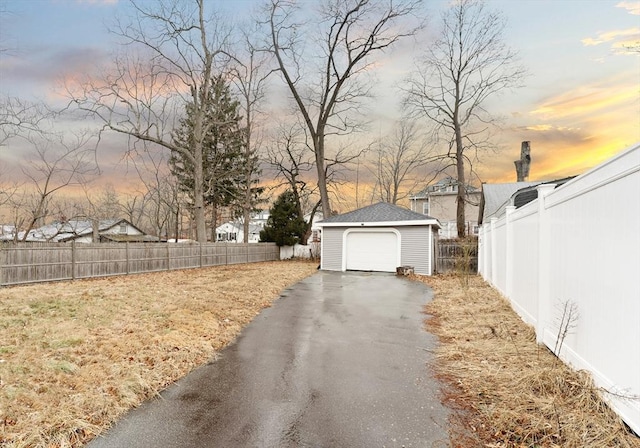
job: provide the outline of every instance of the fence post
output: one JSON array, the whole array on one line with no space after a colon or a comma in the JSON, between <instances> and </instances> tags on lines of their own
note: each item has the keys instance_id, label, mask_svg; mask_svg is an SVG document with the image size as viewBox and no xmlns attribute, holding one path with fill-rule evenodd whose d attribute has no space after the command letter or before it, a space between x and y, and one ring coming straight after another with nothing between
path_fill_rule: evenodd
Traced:
<instances>
[{"instance_id":1,"label":"fence post","mask_svg":"<svg viewBox=\"0 0 640 448\"><path fill-rule=\"evenodd\" d=\"M130 274L130 252L129 241L125 242L126 258L126 266L125 270L127 275Z\"/></svg>"},{"instance_id":2,"label":"fence post","mask_svg":"<svg viewBox=\"0 0 640 448\"><path fill-rule=\"evenodd\" d=\"M170 271L171 269L171 258L170 249L170 245L167 241L165 244L166 244L167 262L167 271Z\"/></svg>"},{"instance_id":3,"label":"fence post","mask_svg":"<svg viewBox=\"0 0 640 448\"><path fill-rule=\"evenodd\" d=\"M0 287L4 286L3 285L3 277L2 273L3 267L3 261L2 259L4 254L6 253L3 246L2 248L0 245Z\"/></svg>"},{"instance_id":4,"label":"fence post","mask_svg":"<svg viewBox=\"0 0 640 448\"><path fill-rule=\"evenodd\" d=\"M549 323L550 308L551 304L550 289L550 274L549 266L551 254L550 240L551 234L551 223L547 215L546 206L546 196L555 189L555 184L543 184L536 187L538 194L538 210L539 238L538 245L539 249L538 270L538 313L536 325L536 338L538 343L543 343L545 330Z\"/></svg>"},{"instance_id":5,"label":"fence post","mask_svg":"<svg viewBox=\"0 0 640 448\"><path fill-rule=\"evenodd\" d=\"M490 281L493 286L496 287L497 281L497 253L496 255L497 250L496 246L495 229L496 223L499 218L492 217L490 222L491 234L492 235L491 242L491 277Z\"/></svg>"},{"instance_id":6,"label":"fence post","mask_svg":"<svg viewBox=\"0 0 640 448\"><path fill-rule=\"evenodd\" d=\"M513 265L515 261L515 251L513 235L512 215L516 208L517 207L511 205L506 207L505 212L506 237L505 284L505 293L507 298L511 301L513 300Z\"/></svg>"},{"instance_id":7,"label":"fence post","mask_svg":"<svg viewBox=\"0 0 640 448\"><path fill-rule=\"evenodd\" d=\"M225 265L228 265L228 243L224 243L225 247Z\"/></svg>"},{"instance_id":8,"label":"fence post","mask_svg":"<svg viewBox=\"0 0 640 448\"><path fill-rule=\"evenodd\" d=\"M484 235L483 237L484 230L484 226L480 226L478 230L478 247L477 251L478 263L477 268L478 274L484 277L484 272L483 274L484 266L484 253L485 255L484 246Z\"/></svg>"},{"instance_id":9,"label":"fence post","mask_svg":"<svg viewBox=\"0 0 640 448\"><path fill-rule=\"evenodd\" d=\"M72 280L76 280L76 241L72 240L71 246L72 250L71 263L71 274Z\"/></svg>"},{"instance_id":10,"label":"fence post","mask_svg":"<svg viewBox=\"0 0 640 448\"><path fill-rule=\"evenodd\" d=\"M203 244L201 241L199 244L199 267L202 268L203 266Z\"/></svg>"}]
</instances>

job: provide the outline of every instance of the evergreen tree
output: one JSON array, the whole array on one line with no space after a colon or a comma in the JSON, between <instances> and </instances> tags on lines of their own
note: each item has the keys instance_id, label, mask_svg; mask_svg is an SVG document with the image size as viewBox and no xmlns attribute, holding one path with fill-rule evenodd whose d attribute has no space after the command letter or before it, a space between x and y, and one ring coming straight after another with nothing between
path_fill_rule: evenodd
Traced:
<instances>
[{"instance_id":1,"label":"evergreen tree","mask_svg":"<svg viewBox=\"0 0 640 448\"><path fill-rule=\"evenodd\" d=\"M274 242L279 246L292 246L302 241L307 229L308 225L300 214L293 192L288 189L278 197L270 210L270 215L264 228L260 233L260 240L263 242Z\"/></svg>"},{"instance_id":2,"label":"evergreen tree","mask_svg":"<svg viewBox=\"0 0 640 448\"><path fill-rule=\"evenodd\" d=\"M206 113L204 125L206 129L203 145L204 206L212 206L214 217L219 208L233 206L242 199L245 157L244 142L244 130L241 126L241 118L239 114L239 102L232 97L229 87L220 74L211 81L210 103ZM193 168L190 161L179 152L172 152L169 162L172 172L178 181L181 190L187 194L192 203L194 187ZM180 121L180 127L173 132L173 139L176 144L185 147L194 147L189 144L193 136L193 123L192 118L193 104L189 103L186 107L186 117ZM211 224L215 228L215 221Z\"/></svg>"}]
</instances>

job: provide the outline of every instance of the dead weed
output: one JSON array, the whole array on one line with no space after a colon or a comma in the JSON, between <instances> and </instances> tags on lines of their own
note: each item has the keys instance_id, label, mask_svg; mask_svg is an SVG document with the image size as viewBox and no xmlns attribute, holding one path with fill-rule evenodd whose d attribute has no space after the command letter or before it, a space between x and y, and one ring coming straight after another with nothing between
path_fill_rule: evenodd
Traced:
<instances>
[{"instance_id":1,"label":"dead weed","mask_svg":"<svg viewBox=\"0 0 640 448\"><path fill-rule=\"evenodd\" d=\"M216 352L235 339L240 330L264 308L269 306L284 288L315 272L317 264L301 262L269 262L69 282L41 284L0 289L0 445L4 447L78 447L101 432L127 410L155 394L197 366L211 359Z\"/></svg>"},{"instance_id":2,"label":"dead weed","mask_svg":"<svg viewBox=\"0 0 640 448\"><path fill-rule=\"evenodd\" d=\"M633 435L615 413L605 404L587 372L573 370L562 363L547 349L536 343L534 330L523 322L512 310L510 304L478 276L472 276L468 289L461 288L459 280L454 275L416 278L434 289L434 299L425 310L431 316L426 320L428 329L438 336L441 342L436 354L436 374L445 382L444 401L456 411L452 423L451 434L454 445L460 447L640 447L640 439Z\"/></svg>"}]
</instances>

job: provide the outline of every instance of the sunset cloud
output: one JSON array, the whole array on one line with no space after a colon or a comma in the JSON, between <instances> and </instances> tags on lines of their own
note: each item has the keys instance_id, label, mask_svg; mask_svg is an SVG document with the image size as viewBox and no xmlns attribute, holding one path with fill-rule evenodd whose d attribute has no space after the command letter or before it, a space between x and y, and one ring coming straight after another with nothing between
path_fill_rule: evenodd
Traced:
<instances>
[{"instance_id":1,"label":"sunset cloud","mask_svg":"<svg viewBox=\"0 0 640 448\"><path fill-rule=\"evenodd\" d=\"M597 45L617 39L621 37L636 36L640 33L640 28L632 28L624 30L617 30L608 32L600 33L597 38L588 38L582 39L582 43L586 46L592 46Z\"/></svg>"},{"instance_id":2,"label":"sunset cloud","mask_svg":"<svg viewBox=\"0 0 640 448\"><path fill-rule=\"evenodd\" d=\"M521 113L512 117L519 124L504 132L505 149L491 158L485 158L477 169L483 181L492 182L515 182L515 170L513 164L519 154L520 141L530 141L532 150L531 180L551 180L583 173L640 140L640 129L637 125L640 109L640 93L638 88L636 72L628 72L583 85L577 85L558 94L543 98L527 113Z\"/></svg>"},{"instance_id":3,"label":"sunset cloud","mask_svg":"<svg viewBox=\"0 0 640 448\"><path fill-rule=\"evenodd\" d=\"M616 7L625 9L631 14L636 15L640 15L640 2L636 1L622 1L616 5Z\"/></svg>"},{"instance_id":4,"label":"sunset cloud","mask_svg":"<svg viewBox=\"0 0 640 448\"><path fill-rule=\"evenodd\" d=\"M605 33L600 33L596 38L588 37L582 40L582 44L589 47L611 42L611 47L616 54L637 54L637 50L640 46L640 28L630 28L625 30L609 31Z\"/></svg>"},{"instance_id":5,"label":"sunset cloud","mask_svg":"<svg viewBox=\"0 0 640 448\"><path fill-rule=\"evenodd\" d=\"M570 117L575 117L588 115L603 110L608 109L619 108L626 104L632 103L638 99L638 88L637 84L619 85L607 82L603 83L580 86L545 101L532 111L531 115L542 118L546 120L555 120Z\"/></svg>"},{"instance_id":6,"label":"sunset cloud","mask_svg":"<svg viewBox=\"0 0 640 448\"><path fill-rule=\"evenodd\" d=\"M548 124L537 124L539 125L534 125L528 126L524 129L531 131L543 132L554 131L573 131L577 129L563 127L559 127Z\"/></svg>"}]
</instances>

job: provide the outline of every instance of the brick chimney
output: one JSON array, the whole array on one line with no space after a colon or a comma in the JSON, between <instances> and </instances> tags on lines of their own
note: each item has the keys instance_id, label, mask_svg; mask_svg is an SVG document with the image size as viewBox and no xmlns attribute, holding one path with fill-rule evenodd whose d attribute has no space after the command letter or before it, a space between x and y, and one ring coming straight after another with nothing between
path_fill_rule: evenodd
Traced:
<instances>
[{"instance_id":1,"label":"brick chimney","mask_svg":"<svg viewBox=\"0 0 640 448\"><path fill-rule=\"evenodd\" d=\"M514 161L517 175L517 182L521 182L528 181L531 160L530 151L530 141L523 141L521 145L521 151L520 160Z\"/></svg>"}]
</instances>

